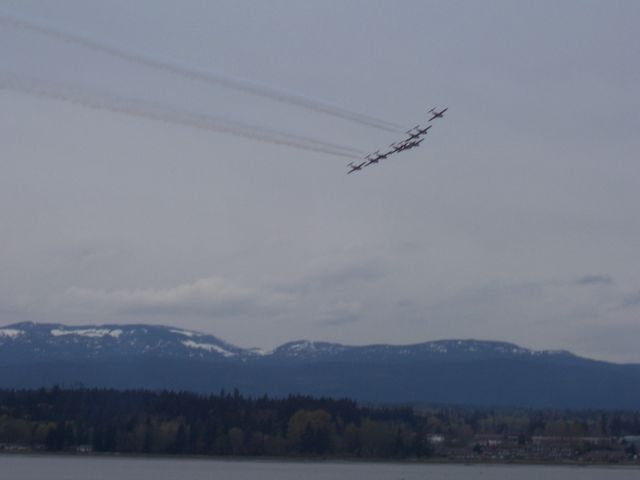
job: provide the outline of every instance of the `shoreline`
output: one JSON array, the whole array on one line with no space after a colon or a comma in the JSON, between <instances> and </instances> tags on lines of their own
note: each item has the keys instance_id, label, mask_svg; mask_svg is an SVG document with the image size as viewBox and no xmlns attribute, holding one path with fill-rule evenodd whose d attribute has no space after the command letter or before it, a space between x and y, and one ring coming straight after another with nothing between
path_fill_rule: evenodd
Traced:
<instances>
[{"instance_id":1,"label":"shoreline","mask_svg":"<svg viewBox=\"0 0 640 480\"><path fill-rule=\"evenodd\" d=\"M0 456L29 457L43 457L120 459L159 460L192 460L222 462L294 463L320 463L372 464L411 465L448 465L471 466L523 466L586 467L599 467L629 469L640 469L640 460L624 462L592 462L568 460L564 461L536 461L523 459L514 461L467 460L461 461L443 458L405 459L388 459L380 458L364 459L356 457L312 457L284 456L280 457L272 456L238 456L190 455L148 454L140 453L104 452L79 453L67 451L61 452L56 452L36 450L20 451L8 451L0 450Z\"/></svg>"}]
</instances>

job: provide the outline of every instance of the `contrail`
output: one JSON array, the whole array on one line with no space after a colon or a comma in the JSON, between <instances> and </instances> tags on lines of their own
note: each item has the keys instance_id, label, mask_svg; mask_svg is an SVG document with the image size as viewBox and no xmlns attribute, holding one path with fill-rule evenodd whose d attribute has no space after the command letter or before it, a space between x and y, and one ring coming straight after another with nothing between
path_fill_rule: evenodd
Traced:
<instances>
[{"instance_id":1,"label":"contrail","mask_svg":"<svg viewBox=\"0 0 640 480\"><path fill-rule=\"evenodd\" d=\"M185 126L218 133L225 133L258 141L347 158L361 158L355 153L363 153L349 147L345 147L303 136L292 134L221 118L211 117L192 112L174 109L163 105L102 93L90 92L74 86L5 75L0 77L0 88L11 91L34 96L53 99L93 109L103 110L136 117Z\"/></svg>"},{"instance_id":2,"label":"contrail","mask_svg":"<svg viewBox=\"0 0 640 480\"><path fill-rule=\"evenodd\" d=\"M396 133L402 130L400 125L336 106L295 93L276 89L247 80L213 72L197 69L165 60L137 53L125 51L119 48L74 34L62 31L52 27L18 18L0 11L0 24L4 24L15 28L29 31L74 44L124 60L194 80L209 84L233 89L287 104L293 105L340 118L371 127Z\"/></svg>"}]
</instances>

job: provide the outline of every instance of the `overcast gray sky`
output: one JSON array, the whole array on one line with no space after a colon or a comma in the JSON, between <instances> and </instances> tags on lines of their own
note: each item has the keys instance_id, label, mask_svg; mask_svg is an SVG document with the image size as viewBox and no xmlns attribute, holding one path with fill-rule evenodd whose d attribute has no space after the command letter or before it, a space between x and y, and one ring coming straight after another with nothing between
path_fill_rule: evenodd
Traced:
<instances>
[{"instance_id":1,"label":"overcast gray sky","mask_svg":"<svg viewBox=\"0 0 640 480\"><path fill-rule=\"evenodd\" d=\"M498 339L533 348L562 348L601 359L640 362L640 221L640 133L640 2L630 1L315 1L268 1L64 0L58 1L0 0L0 325L26 320L86 324L135 322L177 325L211 333L240 346L270 347L299 338L347 343L411 343L446 338ZM318 101L408 128L426 120L430 106L450 107L420 146L355 175L345 175L349 152L337 146L370 153L400 139L401 135L369 125L311 109ZM236 78L258 90L276 92L279 100L217 84L210 78ZM304 106L281 101L302 94Z\"/></svg>"}]
</instances>

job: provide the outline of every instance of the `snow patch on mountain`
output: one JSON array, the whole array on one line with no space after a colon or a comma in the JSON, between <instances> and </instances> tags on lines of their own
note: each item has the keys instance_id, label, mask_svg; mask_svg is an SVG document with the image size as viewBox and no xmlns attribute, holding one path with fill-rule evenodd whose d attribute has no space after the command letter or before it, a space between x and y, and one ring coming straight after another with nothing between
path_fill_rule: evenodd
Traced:
<instances>
[{"instance_id":1,"label":"snow patch on mountain","mask_svg":"<svg viewBox=\"0 0 640 480\"><path fill-rule=\"evenodd\" d=\"M267 356L273 354L273 350L265 350L261 348L254 347L247 350L249 353L258 356Z\"/></svg>"},{"instance_id":2,"label":"snow patch on mountain","mask_svg":"<svg viewBox=\"0 0 640 480\"><path fill-rule=\"evenodd\" d=\"M350 348L340 344L324 342L316 342L304 340L299 340L301 341L290 342L279 347L267 354L272 355L278 354L290 357L309 358L315 358L324 355L332 356L344 352Z\"/></svg>"},{"instance_id":3,"label":"snow patch on mountain","mask_svg":"<svg viewBox=\"0 0 640 480\"><path fill-rule=\"evenodd\" d=\"M200 343L189 340L180 342L185 346L189 348L195 349L199 349L204 350L210 352L216 352L226 357L231 357L237 355L234 353L224 349L217 345L205 343Z\"/></svg>"},{"instance_id":4,"label":"snow patch on mountain","mask_svg":"<svg viewBox=\"0 0 640 480\"><path fill-rule=\"evenodd\" d=\"M25 332L21 330L7 328L5 329L0 329L0 337L7 337L13 339L17 338L19 336L24 334Z\"/></svg>"},{"instance_id":5,"label":"snow patch on mountain","mask_svg":"<svg viewBox=\"0 0 640 480\"><path fill-rule=\"evenodd\" d=\"M436 342L431 342L425 344L426 349L432 352L439 353L448 353L448 349L447 346Z\"/></svg>"},{"instance_id":6,"label":"snow patch on mountain","mask_svg":"<svg viewBox=\"0 0 640 480\"><path fill-rule=\"evenodd\" d=\"M119 329L104 329L93 328L89 329L76 329L72 330L58 329L51 329L51 335L56 337L70 335L75 335L84 337L95 338L102 338L106 336L109 336L113 338L119 338L123 334L123 330Z\"/></svg>"},{"instance_id":7,"label":"snow patch on mountain","mask_svg":"<svg viewBox=\"0 0 640 480\"><path fill-rule=\"evenodd\" d=\"M170 329L169 332L174 333L192 338L193 337L202 336L202 334L195 332L184 330Z\"/></svg>"}]
</instances>

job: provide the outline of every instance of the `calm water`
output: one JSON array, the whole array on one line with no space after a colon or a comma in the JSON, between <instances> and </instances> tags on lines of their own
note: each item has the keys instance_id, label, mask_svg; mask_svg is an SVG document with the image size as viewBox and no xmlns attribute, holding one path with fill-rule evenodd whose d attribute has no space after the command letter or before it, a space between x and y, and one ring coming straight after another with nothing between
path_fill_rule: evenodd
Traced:
<instances>
[{"instance_id":1,"label":"calm water","mask_svg":"<svg viewBox=\"0 0 640 480\"><path fill-rule=\"evenodd\" d=\"M102 458L91 457L28 456L0 455L0 480L170 480L213 479L220 480L335 480L339 479L396 480L486 479L499 480L505 479L586 480L604 479L623 480L640 478L640 468L529 466L426 465L380 464L325 462L289 462L229 461L182 459Z\"/></svg>"}]
</instances>

